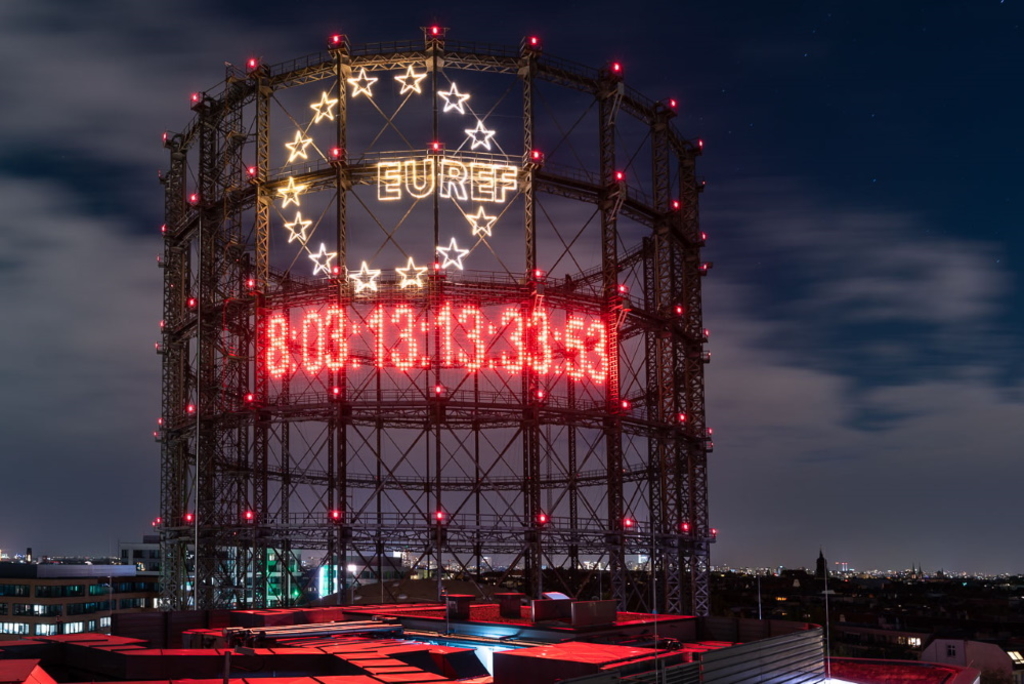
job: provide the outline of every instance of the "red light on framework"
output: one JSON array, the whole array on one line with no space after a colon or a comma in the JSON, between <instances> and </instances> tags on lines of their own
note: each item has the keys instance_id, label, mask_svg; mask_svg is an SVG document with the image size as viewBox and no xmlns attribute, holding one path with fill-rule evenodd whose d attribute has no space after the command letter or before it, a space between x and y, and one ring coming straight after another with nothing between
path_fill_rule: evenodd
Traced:
<instances>
[{"instance_id":1,"label":"red light on framework","mask_svg":"<svg viewBox=\"0 0 1024 684\"><path fill-rule=\"evenodd\" d=\"M169 137L169 133L165 130L162 134L162 142L166 143L168 141Z\"/></svg>"},{"instance_id":2,"label":"red light on framework","mask_svg":"<svg viewBox=\"0 0 1024 684\"><path fill-rule=\"evenodd\" d=\"M190 204L195 205L199 203L200 197L198 193L193 193L189 195L188 200Z\"/></svg>"},{"instance_id":3,"label":"red light on framework","mask_svg":"<svg viewBox=\"0 0 1024 684\"><path fill-rule=\"evenodd\" d=\"M542 400L545 398L546 394L544 390L542 389L537 389L535 392L535 396L537 400Z\"/></svg>"},{"instance_id":4,"label":"red light on framework","mask_svg":"<svg viewBox=\"0 0 1024 684\"><path fill-rule=\"evenodd\" d=\"M433 266L433 270L437 272L441 271L442 269L442 264L439 262L434 261Z\"/></svg>"},{"instance_id":5,"label":"red light on framework","mask_svg":"<svg viewBox=\"0 0 1024 684\"><path fill-rule=\"evenodd\" d=\"M332 159L341 159L343 155L343 149L339 147L333 147L330 151L330 155Z\"/></svg>"},{"instance_id":6,"label":"red light on framework","mask_svg":"<svg viewBox=\"0 0 1024 684\"><path fill-rule=\"evenodd\" d=\"M629 290L628 286L625 284L619 284L617 287L617 292L620 294L625 295L623 294L628 294Z\"/></svg>"},{"instance_id":7,"label":"red light on framework","mask_svg":"<svg viewBox=\"0 0 1024 684\"><path fill-rule=\"evenodd\" d=\"M530 153L530 160L533 162L538 164L543 163L544 159L544 154L541 150L537 149L532 149Z\"/></svg>"},{"instance_id":8,"label":"red light on framework","mask_svg":"<svg viewBox=\"0 0 1024 684\"><path fill-rule=\"evenodd\" d=\"M253 403L256 399L256 395L252 393L247 393L245 396L245 402L249 403Z\"/></svg>"},{"instance_id":9,"label":"red light on framework","mask_svg":"<svg viewBox=\"0 0 1024 684\"><path fill-rule=\"evenodd\" d=\"M163 424L163 418L161 417L157 419L157 424L160 426L164 425Z\"/></svg>"},{"instance_id":10,"label":"red light on framework","mask_svg":"<svg viewBox=\"0 0 1024 684\"><path fill-rule=\"evenodd\" d=\"M186 524L192 524L195 520L195 516L192 512L188 512L183 515L183 519Z\"/></svg>"},{"instance_id":11,"label":"red light on framework","mask_svg":"<svg viewBox=\"0 0 1024 684\"><path fill-rule=\"evenodd\" d=\"M255 515L254 511L250 510L246 510L243 514L243 518L245 522L250 523L255 520Z\"/></svg>"},{"instance_id":12,"label":"red light on framework","mask_svg":"<svg viewBox=\"0 0 1024 684\"><path fill-rule=\"evenodd\" d=\"M163 524L162 523L162 518L158 517L152 521L151 525L154 527L158 527Z\"/></svg>"},{"instance_id":13,"label":"red light on framework","mask_svg":"<svg viewBox=\"0 0 1024 684\"><path fill-rule=\"evenodd\" d=\"M678 108L678 102L677 100L673 98L669 98L667 102L669 108L673 110L677 110Z\"/></svg>"},{"instance_id":14,"label":"red light on framework","mask_svg":"<svg viewBox=\"0 0 1024 684\"><path fill-rule=\"evenodd\" d=\"M685 307L680 304L678 304L674 306L674 313L679 316L683 315L685 312Z\"/></svg>"},{"instance_id":15,"label":"red light on framework","mask_svg":"<svg viewBox=\"0 0 1024 684\"><path fill-rule=\"evenodd\" d=\"M537 279L541 279L545 276L545 272L543 270L539 269L534 269L533 272L533 277Z\"/></svg>"},{"instance_id":16,"label":"red light on framework","mask_svg":"<svg viewBox=\"0 0 1024 684\"><path fill-rule=\"evenodd\" d=\"M432 36L437 36L441 35L442 31L440 26L434 25L429 28L429 31Z\"/></svg>"},{"instance_id":17,"label":"red light on framework","mask_svg":"<svg viewBox=\"0 0 1024 684\"><path fill-rule=\"evenodd\" d=\"M622 63L615 61L617 62L612 62L609 66L610 72L616 75L621 75L623 70Z\"/></svg>"},{"instance_id":18,"label":"red light on framework","mask_svg":"<svg viewBox=\"0 0 1024 684\"><path fill-rule=\"evenodd\" d=\"M439 509L434 514L434 518L436 522L440 523L444 521L446 516L444 511Z\"/></svg>"},{"instance_id":19,"label":"red light on framework","mask_svg":"<svg viewBox=\"0 0 1024 684\"><path fill-rule=\"evenodd\" d=\"M545 525L549 522L549 518L547 514L543 512L537 514L536 518L538 525Z\"/></svg>"},{"instance_id":20,"label":"red light on framework","mask_svg":"<svg viewBox=\"0 0 1024 684\"><path fill-rule=\"evenodd\" d=\"M616 182L623 182L625 179L625 175L624 171L615 171L613 177Z\"/></svg>"},{"instance_id":21,"label":"red light on framework","mask_svg":"<svg viewBox=\"0 0 1024 684\"><path fill-rule=\"evenodd\" d=\"M686 533L687 533L691 532L692 528L691 524L688 522L685 522L681 523L680 528L681 532Z\"/></svg>"},{"instance_id":22,"label":"red light on framework","mask_svg":"<svg viewBox=\"0 0 1024 684\"><path fill-rule=\"evenodd\" d=\"M251 178L255 178L258 174L259 170L257 166L249 166L247 169L247 175Z\"/></svg>"},{"instance_id":23,"label":"red light on framework","mask_svg":"<svg viewBox=\"0 0 1024 684\"><path fill-rule=\"evenodd\" d=\"M333 523L337 523L341 521L343 517L342 515L342 511L338 509L333 509L328 512L328 519Z\"/></svg>"},{"instance_id":24,"label":"red light on framework","mask_svg":"<svg viewBox=\"0 0 1024 684\"><path fill-rule=\"evenodd\" d=\"M622 523L623 529L628 530L633 528L636 522L632 518L627 516L623 518Z\"/></svg>"},{"instance_id":25,"label":"red light on framework","mask_svg":"<svg viewBox=\"0 0 1024 684\"><path fill-rule=\"evenodd\" d=\"M440 384L436 384L433 389L435 396L442 396L445 390L444 386Z\"/></svg>"},{"instance_id":26,"label":"red light on framework","mask_svg":"<svg viewBox=\"0 0 1024 684\"><path fill-rule=\"evenodd\" d=\"M702 139L698 139L697 141L697 145L700 150L702 150L704 146L704 142Z\"/></svg>"},{"instance_id":27,"label":"red light on framework","mask_svg":"<svg viewBox=\"0 0 1024 684\"><path fill-rule=\"evenodd\" d=\"M527 38L527 42L532 48L536 48L540 46L540 41L539 37L535 36L531 36Z\"/></svg>"},{"instance_id":28,"label":"red light on framework","mask_svg":"<svg viewBox=\"0 0 1024 684\"><path fill-rule=\"evenodd\" d=\"M167 228L166 224L162 224L160 230L162 234L166 234Z\"/></svg>"},{"instance_id":29,"label":"red light on framework","mask_svg":"<svg viewBox=\"0 0 1024 684\"><path fill-rule=\"evenodd\" d=\"M337 386L331 388L331 393L332 397L337 398L341 397L341 388Z\"/></svg>"},{"instance_id":30,"label":"red light on framework","mask_svg":"<svg viewBox=\"0 0 1024 684\"><path fill-rule=\"evenodd\" d=\"M678 211L681 207L681 202L677 199L673 199L671 202L671 207L673 211Z\"/></svg>"},{"instance_id":31,"label":"red light on framework","mask_svg":"<svg viewBox=\"0 0 1024 684\"><path fill-rule=\"evenodd\" d=\"M632 402L627 399L621 399L619 403L621 410L625 411L629 411L632 407Z\"/></svg>"},{"instance_id":32,"label":"red light on framework","mask_svg":"<svg viewBox=\"0 0 1024 684\"><path fill-rule=\"evenodd\" d=\"M444 144L439 141L431 141L428 145L428 151L432 153L441 153L444 149Z\"/></svg>"},{"instance_id":33,"label":"red light on framework","mask_svg":"<svg viewBox=\"0 0 1024 684\"><path fill-rule=\"evenodd\" d=\"M256 287L256 280L252 278L248 278L246 282L246 287L251 290L254 290Z\"/></svg>"},{"instance_id":34,"label":"red light on framework","mask_svg":"<svg viewBox=\"0 0 1024 684\"><path fill-rule=\"evenodd\" d=\"M709 329L705 328L704 330L703 328L703 336L706 338L710 336L710 332Z\"/></svg>"},{"instance_id":35,"label":"red light on framework","mask_svg":"<svg viewBox=\"0 0 1024 684\"><path fill-rule=\"evenodd\" d=\"M717 528L711 528L710 532L712 537L717 537L718 532Z\"/></svg>"},{"instance_id":36,"label":"red light on framework","mask_svg":"<svg viewBox=\"0 0 1024 684\"><path fill-rule=\"evenodd\" d=\"M190 403L186 407L186 413L191 414L195 414L196 410L196 406L195 405Z\"/></svg>"},{"instance_id":37,"label":"red light on framework","mask_svg":"<svg viewBox=\"0 0 1024 684\"><path fill-rule=\"evenodd\" d=\"M190 308L195 308L197 305L197 300L195 297L191 297L187 299L187 306Z\"/></svg>"},{"instance_id":38,"label":"red light on framework","mask_svg":"<svg viewBox=\"0 0 1024 684\"><path fill-rule=\"evenodd\" d=\"M676 418L678 422L682 424L687 422L687 414L681 412L677 414Z\"/></svg>"},{"instance_id":39,"label":"red light on framework","mask_svg":"<svg viewBox=\"0 0 1024 684\"><path fill-rule=\"evenodd\" d=\"M338 46L344 43L344 36L341 34L332 34L329 38L329 46Z\"/></svg>"},{"instance_id":40,"label":"red light on framework","mask_svg":"<svg viewBox=\"0 0 1024 684\"><path fill-rule=\"evenodd\" d=\"M198 92L193 92L190 97L190 100L193 105L200 103L202 99L202 94Z\"/></svg>"},{"instance_id":41,"label":"red light on framework","mask_svg":"<svg viewBox=\"0 0 1024 684\"><path fill-rule=\"evenodd\" d=\"M250 71L255 70L259 65L259 60L256 58L249 58L247 61L247 69Z\"/></svg>"}]
</instances>

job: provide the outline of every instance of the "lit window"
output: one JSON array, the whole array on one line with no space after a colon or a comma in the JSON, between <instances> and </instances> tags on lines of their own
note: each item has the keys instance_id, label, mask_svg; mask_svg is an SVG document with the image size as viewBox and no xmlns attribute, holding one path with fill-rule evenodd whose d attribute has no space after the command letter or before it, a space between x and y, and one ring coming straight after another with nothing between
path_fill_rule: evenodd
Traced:
<instances>
[{"instance_id":1,"label":"lit window","mask_svg":"<svg viewBox=\"0 0 1024 684\"><path fill-rule=\"evenodd\" d=\"M1019 651L1009 651L1008 654L1012 660L1014 664L1024 665L1024 658Z\"/></svg>"},{"instance_id":2,"label":"lit window","mask_svg":"<svg viewBox=\"0 0 1024 684\"><path fill-rule=\"evenodd\" d=\"M912 647L919 647L923 644L921 638L917 637L908 637L908 645Z\"/></svg>"}]
</instances>

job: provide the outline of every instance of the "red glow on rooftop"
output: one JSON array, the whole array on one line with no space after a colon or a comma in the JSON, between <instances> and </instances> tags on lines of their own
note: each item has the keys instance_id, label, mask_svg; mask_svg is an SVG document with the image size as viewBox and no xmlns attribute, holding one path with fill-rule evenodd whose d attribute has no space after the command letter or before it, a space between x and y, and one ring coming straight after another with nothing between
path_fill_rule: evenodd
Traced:
<instances>
[{"instance_id":1,"label":"red glow on rooftop","mask_svg":"<svg viewBox=\"0 0 1024 684\"><path fill-rule=\"evenodd\" d=\"M258 58L249 58L247 61L247 69L251 71L257 68L260 64Z\"/></svg>"}]
</instances>

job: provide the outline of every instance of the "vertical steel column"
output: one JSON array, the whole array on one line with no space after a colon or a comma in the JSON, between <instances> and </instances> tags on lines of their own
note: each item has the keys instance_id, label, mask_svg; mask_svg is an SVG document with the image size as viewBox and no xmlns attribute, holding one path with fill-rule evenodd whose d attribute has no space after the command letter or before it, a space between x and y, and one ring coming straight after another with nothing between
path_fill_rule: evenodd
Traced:
<instances>
[{"instance_id":1,"label":"vertical steel column","mask_svg":"<svg viewBox=\"0 0 1024 684\"><path fill-rule=\"evenodd\" d=\"M161 569L161 607L166 610L186 608L188 574L187 553L190 530L182 528L183 516L188 509L187 492L190 431L179 424L188 400L186 377L188 338L179 331L184 321L190 269L189 251L185 231L187 212L185 180L187 156L182 135L175 135L165 141L170 153L170 166L165 178L164 271L164 293L161 349L162 355L161 442L161 466L160 537L162 562Z\"/></svg>"},{"instance_id":2,"label":"vertical steel column","mask_svg":"<svg viewBox=\"0 0 1024 684\"><path fill-rule=\"evenodd\" d=\"M709 525L707 478L707 445L708 435L705 417L703 344L705 340L702 317L701 277L706 273L700 261L700 246L703 241L699 229L698 200L702 186L696 176L696 157L700 149L689 145L680 155L680 238L686 246L676 276L682 284L685 310L682 335L677 346L675 375L685 401L686 413L685 508L692 530L684 559L685 569L689 574L691 594L690 599L692 614L700 616L708 615L710 608L709 584L710 564L710 544L713 540Z\"/></svg>"},{"instance_id":3,"label":"vertical steel column","mask_svg":"<svg viewBox=\"0 0 1024 684\"><path fill-rule=\"evenodd\" d=\"M627 569L625 562L621 424L619 416L619 367L618 322L621 309L621 297L618 291L618 249L617 217L626 192L625 184L615 176L616 137L615 132L616 120L623 92L623 84L609 72L604 71L598 85L598 97L600 176L603 186L599 203L601 226L601 261L604 305L603 319L608 331L608 375L606 387L606 416L604 423L607 479L607 540L612 598L618 601L620 610L626 610Z\"/></svg>"}]
</instances>

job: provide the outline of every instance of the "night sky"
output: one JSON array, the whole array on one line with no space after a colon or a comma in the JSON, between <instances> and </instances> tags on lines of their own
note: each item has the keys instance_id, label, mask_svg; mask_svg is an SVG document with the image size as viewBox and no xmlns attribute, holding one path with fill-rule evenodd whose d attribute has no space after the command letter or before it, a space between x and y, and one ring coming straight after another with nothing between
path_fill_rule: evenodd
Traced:
<instances>
[{"instance_id":1,"label":"night sky","mask_svg":"<svg viewBox=\"0 0 1024 684\"><path fill-rule=\"evenodd\" d=\"M168 161L159 137L191 120L187 97L222 80L224 61L241 64L252 55L274 63L321 50L329 33L345 32L354 43L419 38L421 26L438 21L455 39L515 45L527 34L541 35L547 53L597 67L614 58L624 62L627 82L652 98L675 97L681 101L680 130L706 142L699 172L709 181L700 209L713 269L705 284L705 323L711 333L707 415L716 437L710 468L711 523L721 531L711 560L728 565L811 566L821 546L829 558L859 569L923 566L927 571L1024 572L1020 503L1024 498L1024 171L1024 4L1019 0L888 2L714 2L320 3L20 0L0 3L0 310L0 550L60 555L112 553L118 540L140 539L159 510L159 446L151 437L159 411L159 337L163 195L156 174Z\"/></svg>"}]
</instances>

